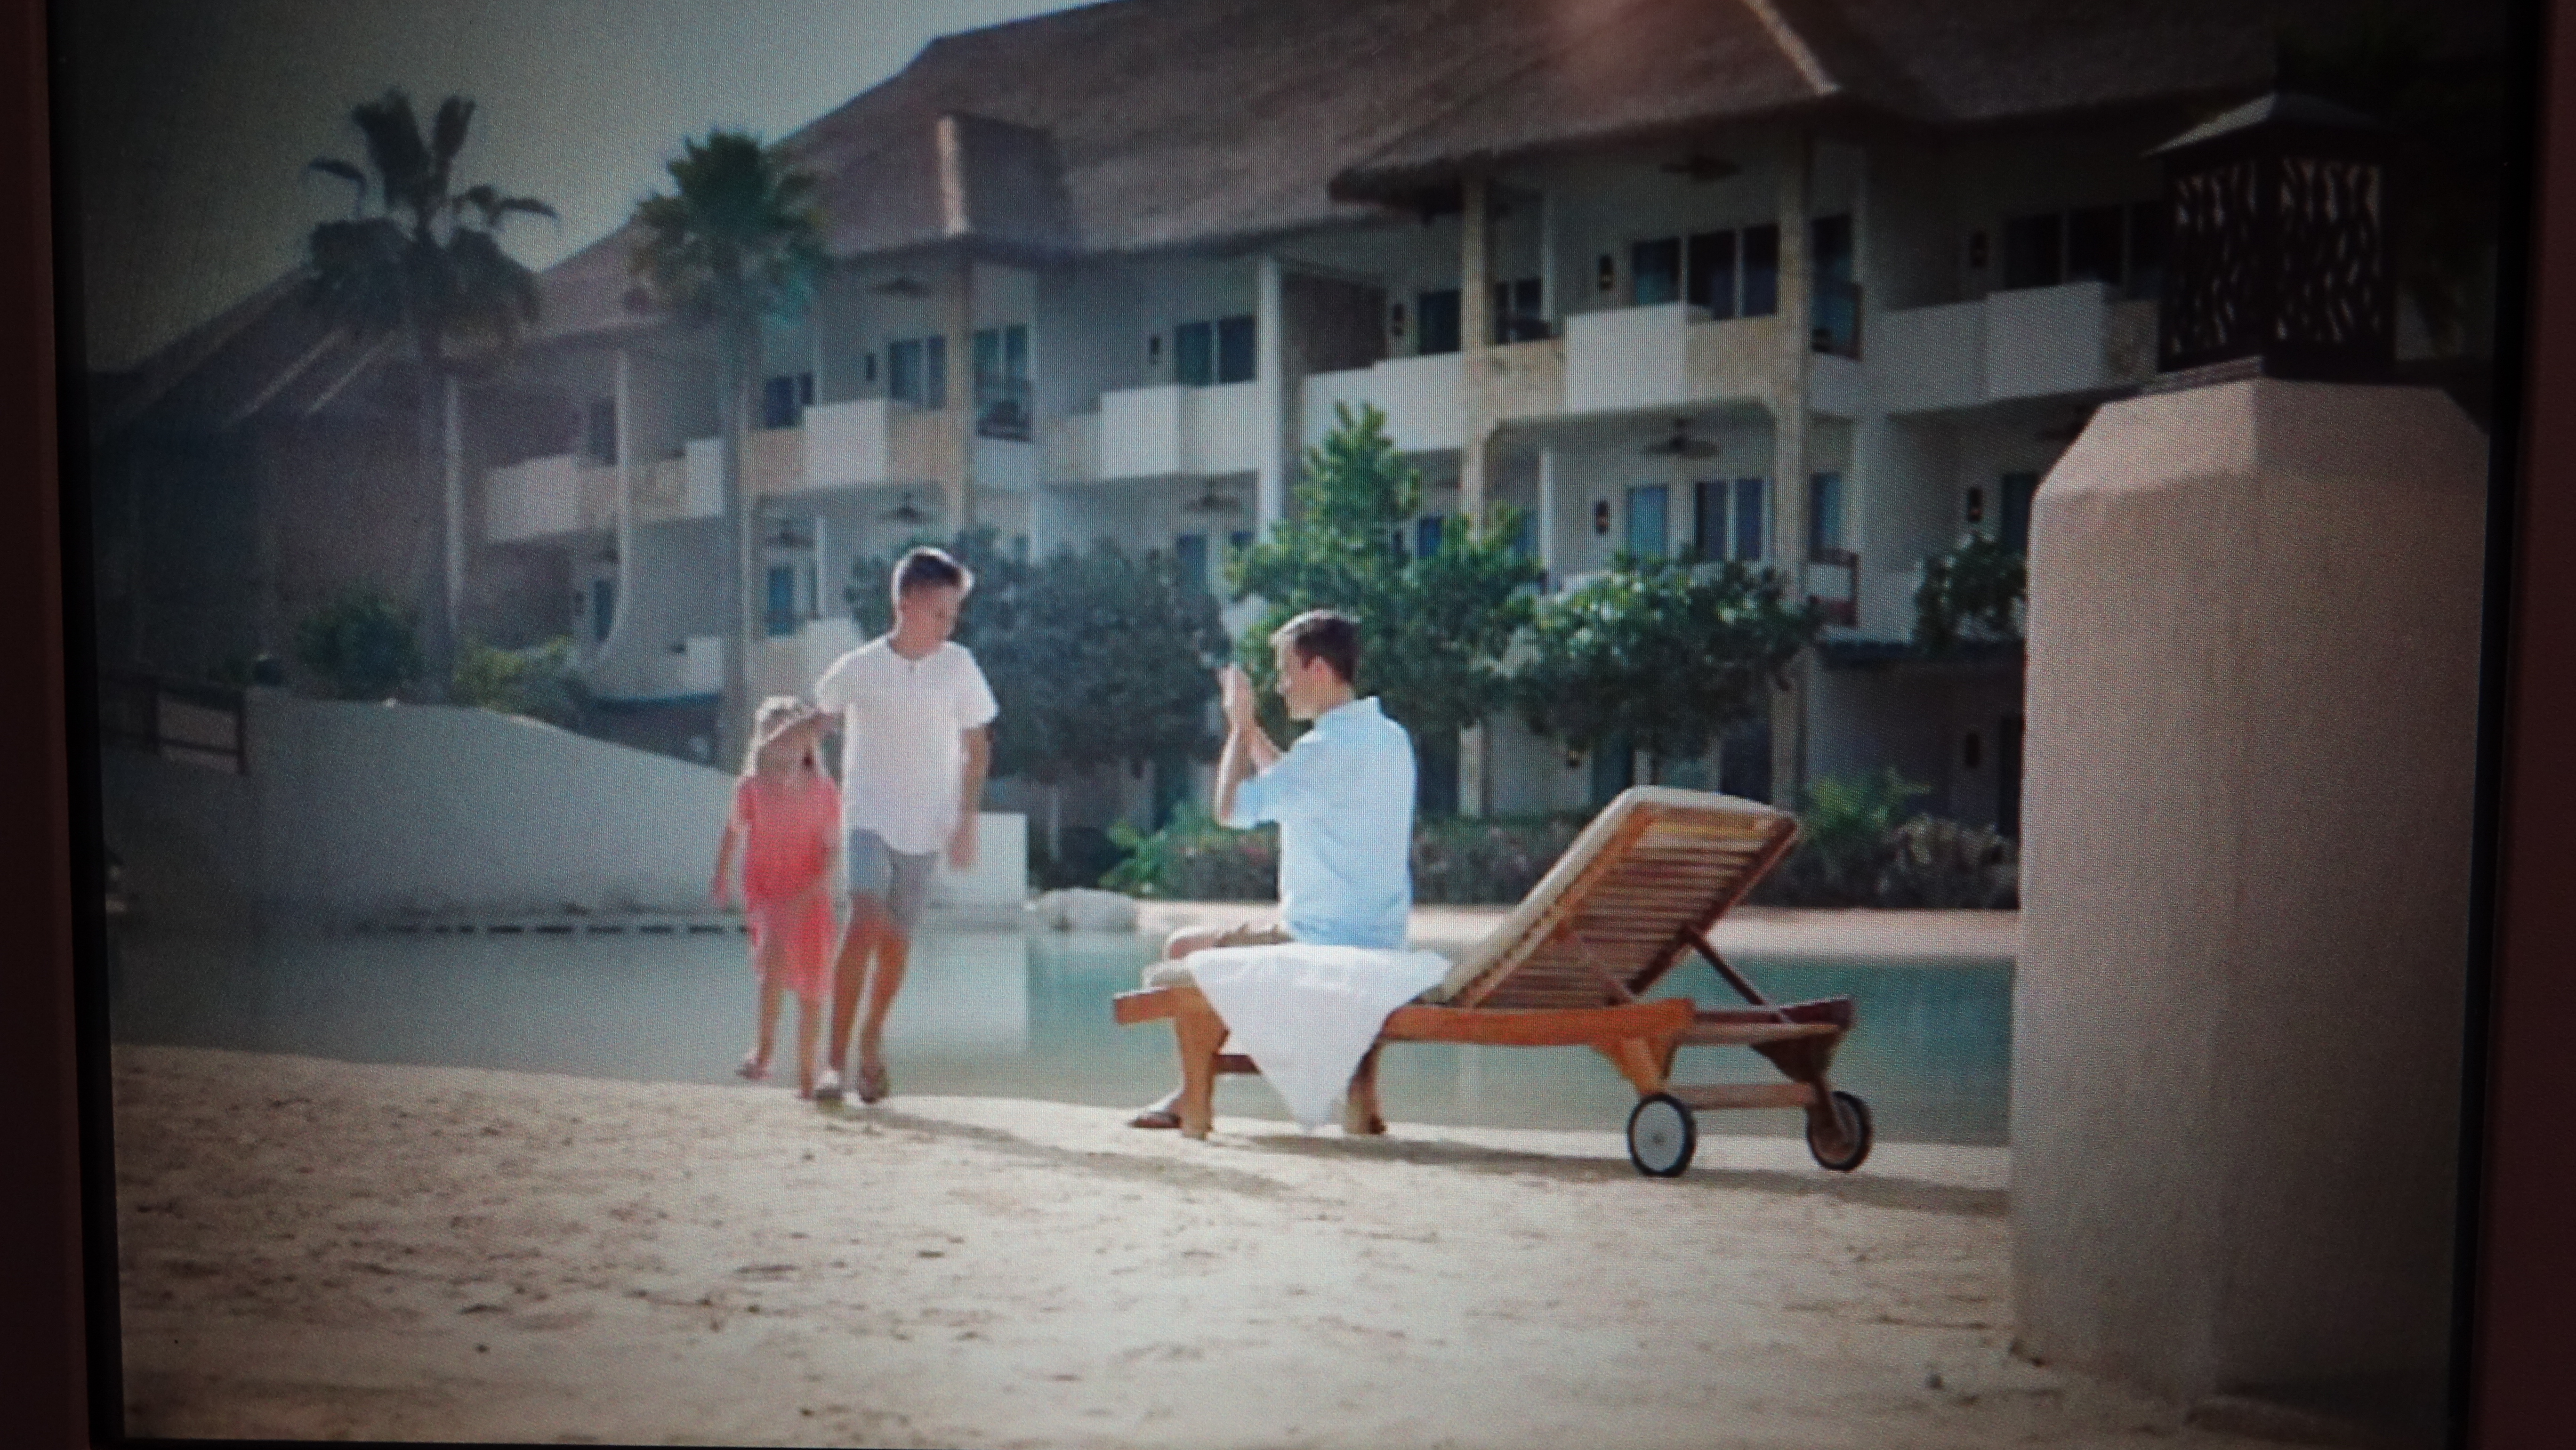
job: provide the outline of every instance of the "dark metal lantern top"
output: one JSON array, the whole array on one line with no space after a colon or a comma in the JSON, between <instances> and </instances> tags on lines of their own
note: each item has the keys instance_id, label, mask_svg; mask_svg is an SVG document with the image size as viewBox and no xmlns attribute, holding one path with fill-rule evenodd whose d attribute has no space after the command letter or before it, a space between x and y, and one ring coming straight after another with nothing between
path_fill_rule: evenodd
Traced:
<instances>
[{"instance_id":1,"label":"dark metal lantern top","mask_svg":"<svg viewBox=\"0 0 2576 1450\"><path fill-rule=\"evenodd\" d=\"M2214 119L2155 149L2166 168L2167 271L2159 325L2159 369L2169 373L2235 363L2267 376L2328 381L2372 381L2393 372L2394 329L2387 177L2391 132L2379 122L2313 97L2276 92Z\"/></svg>"}]
</instances>

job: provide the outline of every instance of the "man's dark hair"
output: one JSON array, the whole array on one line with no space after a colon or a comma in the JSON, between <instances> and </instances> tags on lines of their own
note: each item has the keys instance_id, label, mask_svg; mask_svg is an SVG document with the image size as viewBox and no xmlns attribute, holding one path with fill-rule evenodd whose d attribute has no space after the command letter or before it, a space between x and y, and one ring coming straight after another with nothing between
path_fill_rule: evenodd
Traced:
<instances>
[{"instance_id":1,"label":"man's dark hair","mask_svg":"<svg viewBox=\"0 0 2576 1450\"><path fill-rule=\"evenodd\" d=\"M895 567L893 577L895 593L900 596L922 588L955 587L962 592L972 592L973 574L945 550L930 546L916 546L903 555Z\"/></svg>"},{"instance_id":2,"label":"man's dark hair","mask_svg":"<svg viewBox=\"0 0 2576 1450\"><path fill-rule=\"evenodd\" d=\"M1293 647L1301 660L1323 659L1347 686L1355 680L1360 648L1358 625L1352 618L1330 609L1312 609L1300 614L1280 626L1270 637L1273 646L1284 644Z\"/></svg>"}]
</instances>

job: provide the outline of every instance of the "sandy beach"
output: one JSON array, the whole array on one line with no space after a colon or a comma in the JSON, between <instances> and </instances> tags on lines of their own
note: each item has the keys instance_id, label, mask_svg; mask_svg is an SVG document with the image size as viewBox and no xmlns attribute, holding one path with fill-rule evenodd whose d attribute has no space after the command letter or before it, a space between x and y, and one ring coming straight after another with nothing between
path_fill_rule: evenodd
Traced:
<instances>
[{"instance_id":1,"label":"sandy beach","mask_svg":"<svg viewBox=\"0 0 2576 1450\"><path fill-rule=\"evenodd\" d=\"M1110 1110L1000 1099L908 1098L827 1114L771 1086L721 1088L129 1046L114 1061L128 1429L136 1435L902 1446L2066 1446L2251 1444L2190 1428L2180 1409L2013 1357L2010 1345L2003 1150L1887 1144L1857 1176L1822 1174L1793 1139L1706 1138L1691 1173L1668 1183L1637 1176L1614 1134L1407 1127L1374 1142L1231 1118L1207 1144L1126 1129Z\"/></svg>"}]
</instances>

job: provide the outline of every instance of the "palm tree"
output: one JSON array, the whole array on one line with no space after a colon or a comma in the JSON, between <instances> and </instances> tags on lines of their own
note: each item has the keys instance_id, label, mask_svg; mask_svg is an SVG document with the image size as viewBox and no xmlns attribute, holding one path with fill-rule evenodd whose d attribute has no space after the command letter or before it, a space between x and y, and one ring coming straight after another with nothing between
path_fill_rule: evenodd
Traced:
<instances>
[{"instance_id":1,"label":"palm tree","mask_svg":"<svg viewBox=\"0 0 2576 1450\"><path fill-rule=\"evenodd\" d=\"M359 342L408 341L418 370L420 457L445 494L437 528L445 570L440 607L427 612L434 625L429 657L442 679L456 643L463 569L461 458L452 455L440 410L454 408L460 378L496 367L539 313L535 274L502 251L497 233L511 214L556 215L543 201L503 194L488 184L452 190L454 163L466 140L475 104L457 95L443 100L425 137L406 93L396 89L353 108L350 118L365 142L366 168L335 158L316 159L307 168L347 180L357 190L350 218L318 224L309 235L306 298Z\"/></svg>"},{"instance_id":2,"label":"palm tree","mask_svg":"<svg viewBox=\"0 0 2576 1450\"><path fill-rule=\"evenodd\" d=\"M632 270L654 300L691 325L717 330L723 501L731 598L735 604L734 639L726 652L717 759L734 759L748 737L749 669L756 616L752 551L757 543L742 475L762 320L803 316L828 265L820 216L811 201L815 180L790 165L785 153L749 134L715 129L702 141L686 140L683 155L667 164L676 194L650 196L638 205L632 221L644 234L632 253Z\"/></svg>"}]
</instances>

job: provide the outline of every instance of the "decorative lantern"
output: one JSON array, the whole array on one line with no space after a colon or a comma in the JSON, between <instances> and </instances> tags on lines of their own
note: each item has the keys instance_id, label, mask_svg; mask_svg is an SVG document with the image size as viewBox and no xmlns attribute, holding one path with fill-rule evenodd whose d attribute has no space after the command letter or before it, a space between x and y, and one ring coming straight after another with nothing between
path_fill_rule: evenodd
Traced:
<instances>
[{"instance_id":1,"label":"decorative lantern","mask_svg":"<svg viewBox=\"0 0 2576 1450\"><path fill-rule=\"evenodd\" d=\"M2388 377L2394 365L2394 298L2389 251L2388 180L2390 129L2362 115L2313 97L2278 92L2239 107L2155 149L2166 168L2166 273L2159 325L2159 370L2168 373L2205 369L2318 381L2370 381Z\"/></svg>"}]
</instances>

